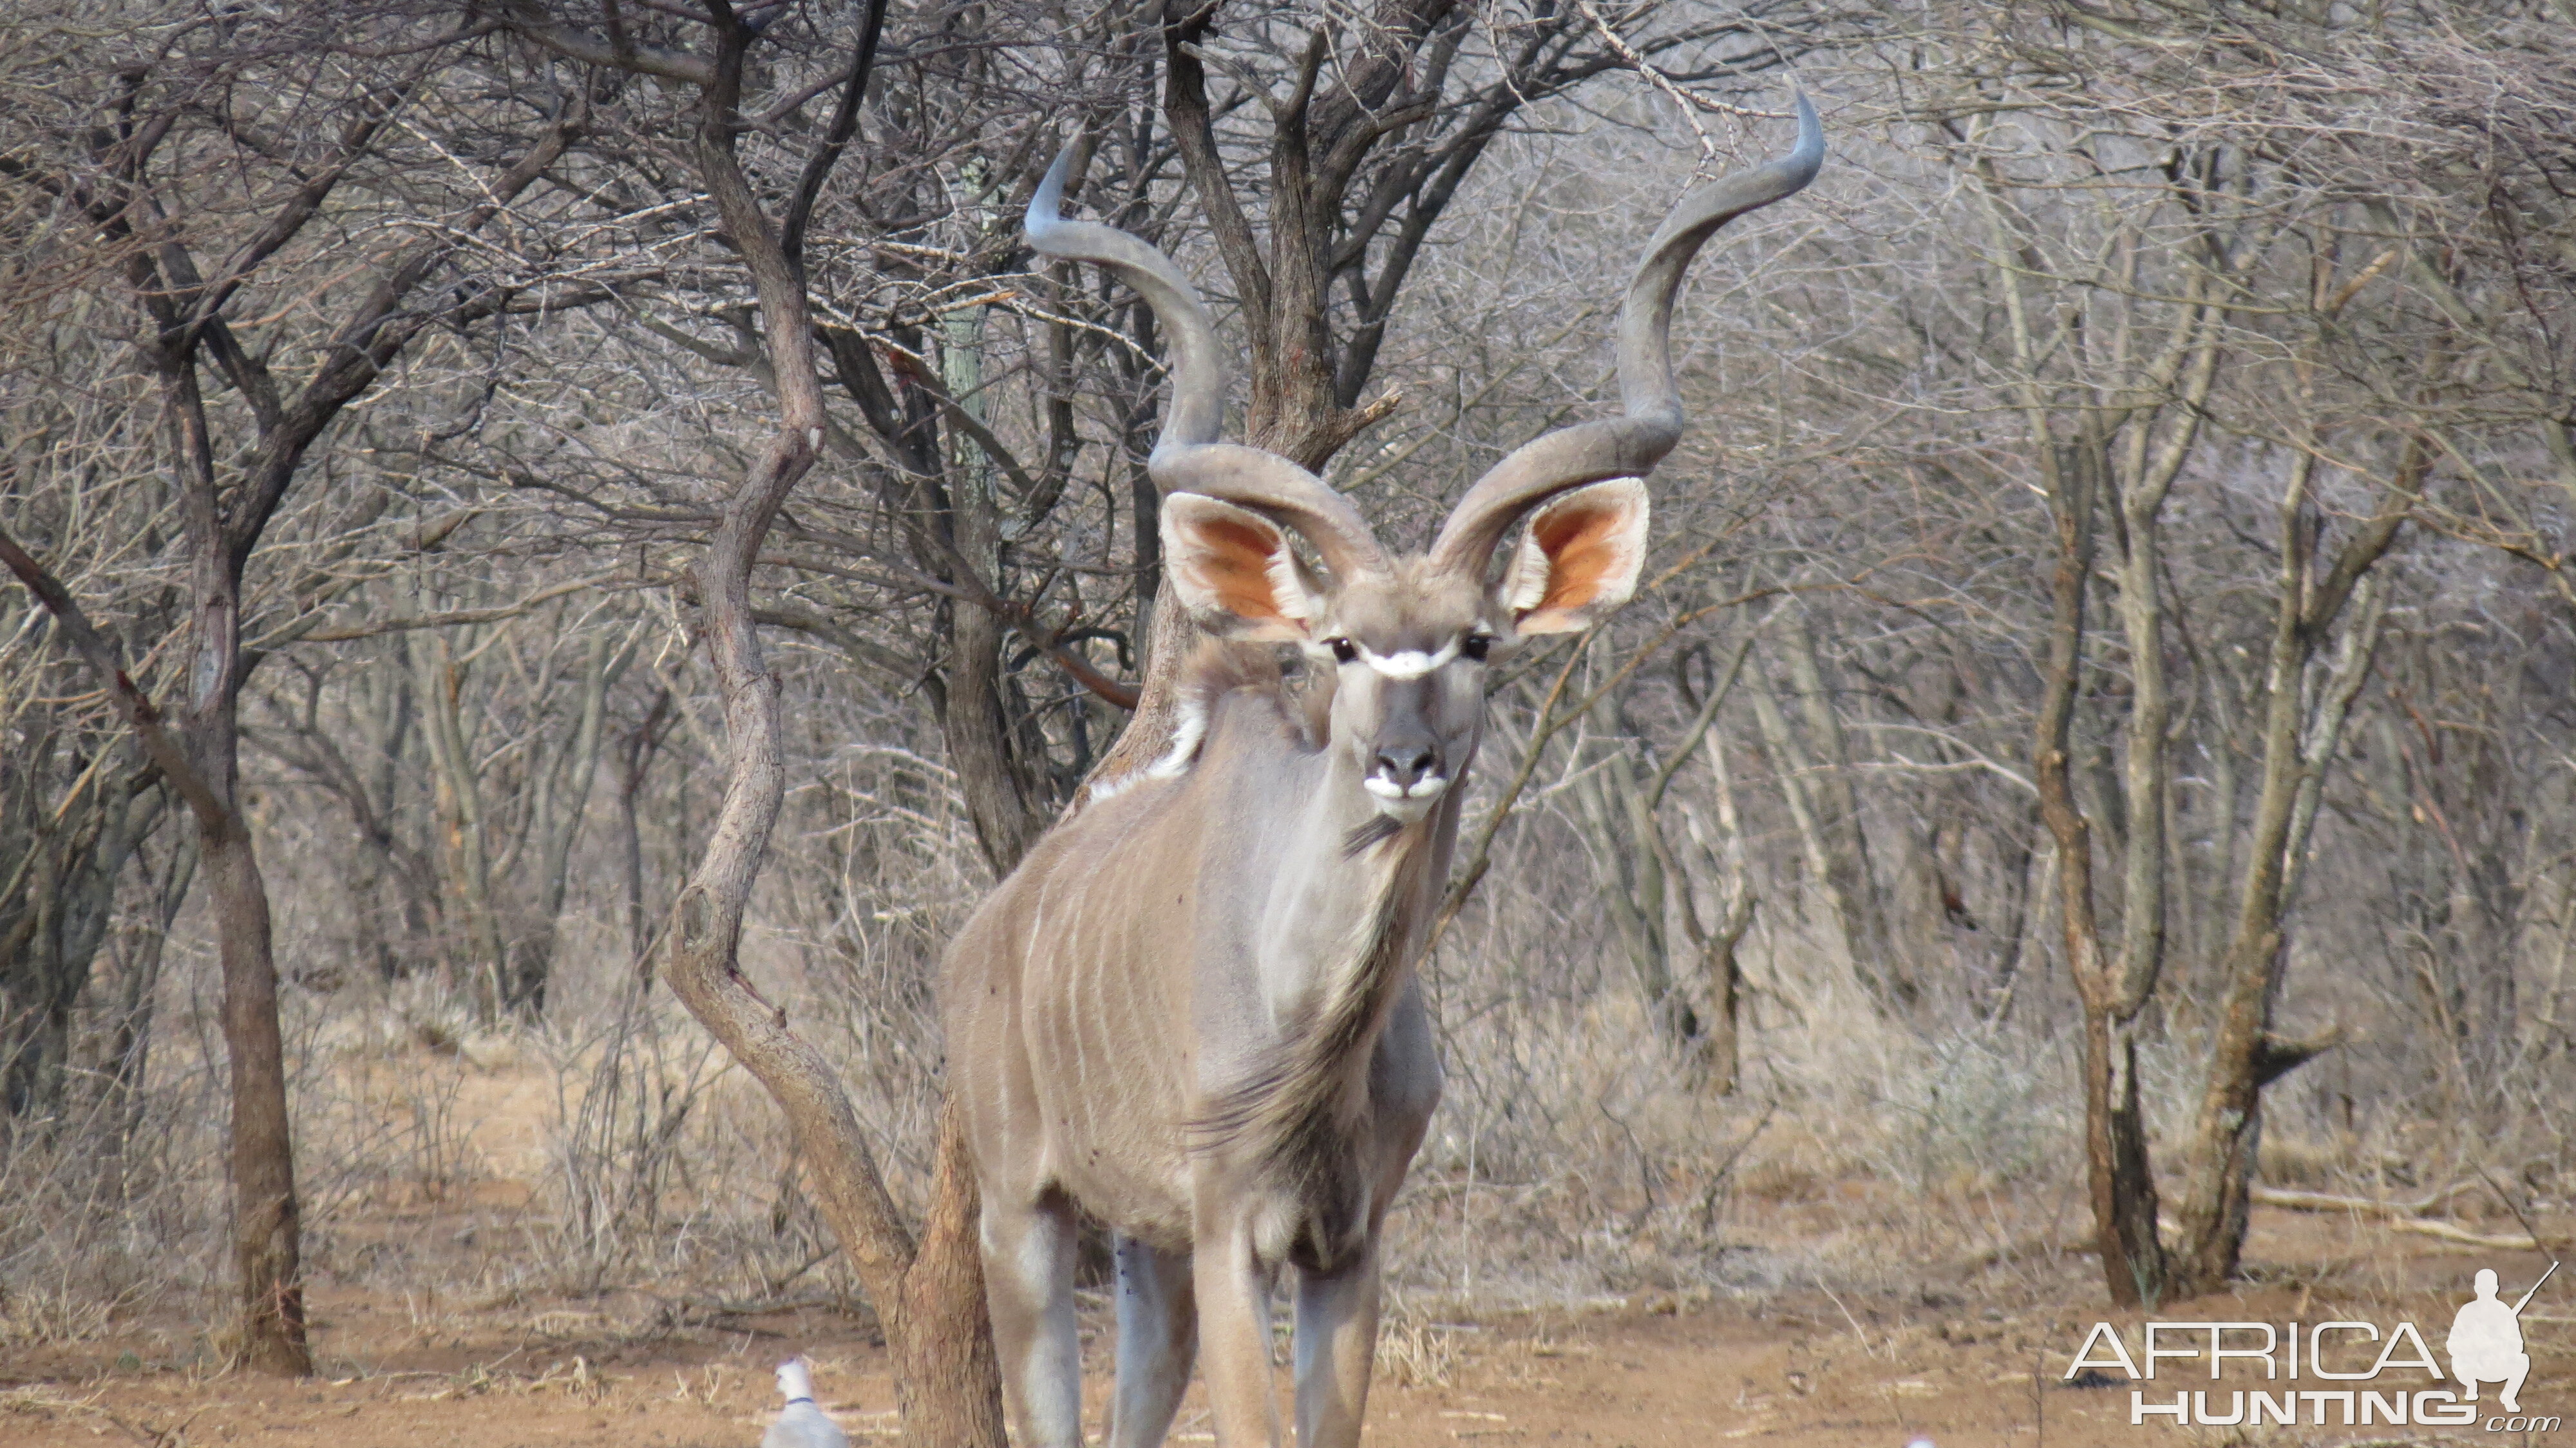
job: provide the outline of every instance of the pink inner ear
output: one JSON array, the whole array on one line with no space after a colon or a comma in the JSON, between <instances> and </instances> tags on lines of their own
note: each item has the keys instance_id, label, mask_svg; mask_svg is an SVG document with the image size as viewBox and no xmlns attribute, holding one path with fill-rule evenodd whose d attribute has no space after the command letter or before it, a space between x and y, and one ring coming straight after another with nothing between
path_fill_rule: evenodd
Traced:
<instances>
[{"instance_id":1,"label":"pink inner ear","mask_svg":"<svg viewBox=\"0 0 2576 1448\"><path fill-rule=\"evenodd\" d=\"M1572 506L1552 510L1533 522L1533 537L1550 562L1546 593L1532 611L1583 608L1603 592L1603 582L1620 564L1621 509L1609 506Z\"/></svg>"},{"instance_id":2,"label":"pink inner ear","mask_svg":"<svg viewBox=\"0 0 2576 1448\"><path fill-rule=\"evenodd\" d=\"M1200 582L1223 610L1249 622L1291 621L1279 606L1268 566L1279 540L1256 526L1237 519L1218 517L1198 520L1193 529L1200 552L1190 563Z\"/></svg>"}]
</instances>

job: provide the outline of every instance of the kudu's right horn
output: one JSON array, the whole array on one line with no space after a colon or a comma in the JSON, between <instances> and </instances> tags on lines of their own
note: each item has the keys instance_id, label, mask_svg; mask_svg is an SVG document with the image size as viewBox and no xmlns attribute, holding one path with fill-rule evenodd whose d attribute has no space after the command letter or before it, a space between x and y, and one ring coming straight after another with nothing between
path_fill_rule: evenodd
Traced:
<instances>
[{"instance_id":1,"label":"kudu's right horn","mask_svg":"<svg viewBox=\"0 0 2576 1448\"><path fill-rule=\"evenodd\" d=\"M1068 220L1061 215L1063 193L1077 149L1069 143L1057 157L1026 208L1025 237L1033 249L1047 256L1096 262L1144 296L1168 338L1173 391L1165 422L1148 462L1148 472L1163 494L1182 492L1211 497L1264 512L1304 535L1338 579L1387 571L1386 555L1366 521L1346 498L1290 459L1257 448L1219 442L1228 380L1213 326L1192 284L1164 253L1130 233L1102 224Z\"/></svg>"}]
</instances>

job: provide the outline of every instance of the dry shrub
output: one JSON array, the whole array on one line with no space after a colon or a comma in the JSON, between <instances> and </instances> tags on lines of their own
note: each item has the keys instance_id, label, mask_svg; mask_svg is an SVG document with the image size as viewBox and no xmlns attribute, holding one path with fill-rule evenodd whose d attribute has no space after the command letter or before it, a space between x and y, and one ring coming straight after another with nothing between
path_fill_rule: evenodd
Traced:
<instances>
[{"instance_id":1,"label":"dry shrub","mask_svg":"<svg viewBox=\"0 0 2576 1448\"><path fill-rule=\"evenodd\" d=\"M2045 1233L2064 1208L2062 1161L2075 1142L2072 1057L2050 1016L1992 1025L1959 1002L1931 1000L1918 1020L1898 1021L1869 1008L1800 925L1756 930L1746 952L1750 981L1739 1092L1718 1097L1693 1089L1683 1052L1663 1040L1599 939L1561 927L1583 907L1577 880L1562 882L1560 900L1522 888L1485 897L1486 920L1434 966L1449 1088L1396 1222L1398 1279L1418 1289L1482 1301L1540 1304L1608 1293L1758 1294L1808 1285L1895 1290L1928 1262L1975 1261Z\"/></svg>"},{"instance_id":2,"label":"dry shrub","mask_svg":"<svg viewBox=\"0 0 2576 1448\"><path fill-rule=\"evenodd\" d=\"M211 1077L181 1049L165 1046L155 1060L155 1079L131 1093L100 1072L84 1072L57 1115L0 1126L0 1283L0 1348L23 1348L94 1340L142 1305L190 1296L192 1286L214 1279L220 1271L224 1209L219 1100Z\"/></svg>"},{"instance_id":3,"label":"dry shrub","mask_svg":"<svg viewBox=\"0 0 2576 1448\"><path fill-rule=\"evenodd\" d=\"M33 1286L11 1291L0 1290L0 1348L30 1348L76 1343L103 1335L115 1318L120 1302L80 1293L63 1286Z\"/></svg>"},{"instance_id":4,"label":"dry shrub","mask_svg":"<svg viewBox=\"0 0 2576 1448\"><path fill-rule=\"evenodd\" d=\"M1458 1338L1462 1330L1457 1324L1436 1321L1424 1315L1409 1298L1392 1294L1386 1299L1381 1315L1375 1349L1375 1371L1378 1379L1398 1387L1446 1387L1463 1359Z\"/></svg>"}]
</instances>

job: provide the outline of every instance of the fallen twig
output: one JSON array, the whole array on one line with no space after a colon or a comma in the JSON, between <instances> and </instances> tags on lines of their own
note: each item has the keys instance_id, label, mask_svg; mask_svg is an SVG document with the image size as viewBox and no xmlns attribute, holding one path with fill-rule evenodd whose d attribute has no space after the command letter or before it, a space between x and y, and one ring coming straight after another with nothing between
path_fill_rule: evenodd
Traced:
<instances>
[{"instance_id":1,"label":"fallen twig","mask_svg":"<svg viewBox=\"0 0 2576 1448\"><path fill-rule=\"evenodd\" d=\"M2432 1237L2443 1241L2493 1250L2522 1251L2539 1249L2540 1245L2530 1234L2495 1235L2481 1234L2440 1221L2400 1218L2393 1218L2389 1224L2392 1229Z\"/></svg>"},{"instance_id":2,"label":"fallen twig","mask_svg":"<svg viewBox=\"0 0 2576 1448\"><path fill-rule=\"evenodd\" d=\"M2477 1186L2476 1181L2454 1184L2411 1202L2391 1202L2359 1197L2254 1186L2249 1197L2257 1204L2307 1212L2343 1212L2362 1217L2384 1220L2391 1229L2430 1237L2447 1242L2495 1250L2536 1250L2541 1245L2533 1234L2495 1235L2481 1233L2420 1215Z\"/></svg>"},{"instance_id":3,"label":"fallen twig","mask_svg":"<svg viewBox=\"0 0 2576 1448\"><path fill-rule=\"evenodd\" d=\"M2463 1180L2412 1201L2390 1201L2370 1198L2258 1186L2250 1188L2250 1197L2257 1204L2307 1212L2346 1212L2370 1217L2419 1216L2476 1187L2474 1182Z\"/></svg>"}]
</instances>

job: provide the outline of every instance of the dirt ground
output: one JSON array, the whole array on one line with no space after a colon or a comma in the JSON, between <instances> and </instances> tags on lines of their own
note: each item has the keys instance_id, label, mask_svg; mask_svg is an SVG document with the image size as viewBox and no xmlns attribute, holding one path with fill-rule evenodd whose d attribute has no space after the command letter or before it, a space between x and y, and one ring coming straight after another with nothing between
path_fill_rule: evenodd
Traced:
<instances>
[{"instance_id":1,"label":"dirt ground","mask_svg":"<svg viewBox=\"0 0 2576 1448\"><path fill-rule=\"evenodd\" d=\"M1768 1445L2065 1445L2545 1442L2557 1435L2375 1426L2237 1429L2130 1423L2131 1383L2113 1375L2079 1387L2062 1381L2098 1312L2098 1286L2067 1307L1986 1305L1934 1291L1901 1303L1792 1292L1755 1302L1684 1302L1662 1294L1589 1308L1403 1320L1370 1409L1374 1444L1576 1444L1644 1448L1737 1442ZM322 1448L508 1448L512 1445L753 1445L775 1407L770 1364L800 1349L815 1360L820 1396L859 1442L894 1432L885 1356L847 1316L813 1309L634 1332L635 1304L462 1310L340 1291L319 1292L313 1304L324 1377L304 1385L192 1368L172 1358L184 1335L149 1328L0 1365L0 1444L28 1448L131 1442L156 1448L243 1443L315 1444ZM2414 1322L2436 1350L2477 1266L2497 1267L2511 1295L2546 1263L2539 1256L2454 1248L2336 1219L2260 1211L2250 1248L2269 1284L2169 1311L2170 1320ZM2533 1368L2523 1406L2539 1413L2576 1410L2576 1314L2542 1296L2524 1314ZM1086 1313L1095 1403L1106 1382L1105 1313ZM1196 1388L1173 1441L1212 1442ZM2165 1389L2209 1385L2195 1362L2159 1375ZM2232 1368L2224 1386L2264 1382Z\"/></svg>"}]
</instances>

